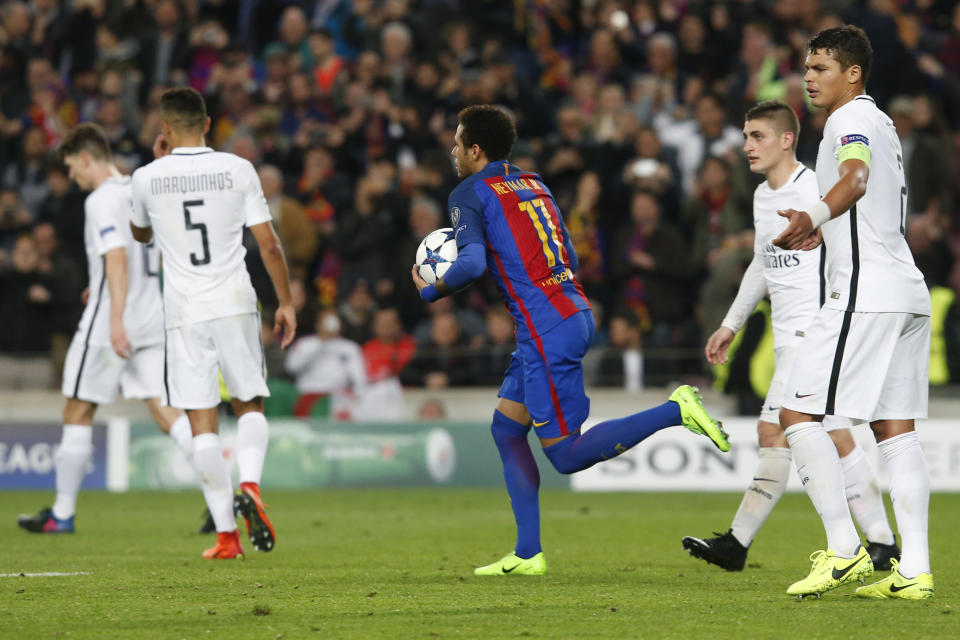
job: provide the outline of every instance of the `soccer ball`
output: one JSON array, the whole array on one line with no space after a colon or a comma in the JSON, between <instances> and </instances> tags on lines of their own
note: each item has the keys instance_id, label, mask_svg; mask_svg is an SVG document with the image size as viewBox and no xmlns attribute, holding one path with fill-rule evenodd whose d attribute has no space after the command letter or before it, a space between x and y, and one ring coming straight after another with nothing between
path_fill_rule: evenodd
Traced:
<instances>
[{"instance_id":1,"label":"soccer ball","mask_svg":"<svg viewBox=\"0 0 960 640\"><path fill-rule=\"evenodd\" d=\"M457 247L455 237L452 228L442 228L429 233L421 242L416 253L416 263L420 275L428 284L435 284L437 280L443 276L457 257Z\"/></svg>"}]
</instances>

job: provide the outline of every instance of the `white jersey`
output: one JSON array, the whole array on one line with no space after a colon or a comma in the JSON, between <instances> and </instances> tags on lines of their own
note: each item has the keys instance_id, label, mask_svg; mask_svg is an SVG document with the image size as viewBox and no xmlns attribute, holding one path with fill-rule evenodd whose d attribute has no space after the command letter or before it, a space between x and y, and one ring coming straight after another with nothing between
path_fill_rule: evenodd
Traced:
<instances>
[{"instance_id":1,"label":"white jersey","mask_svg":"<svg viewBox=\"0 0 960 640\"><path fill-rule=\"evenodd\" d=\"M250 162L232 154L214 151L206 147L178 147L170 154L138 169L133 175L133 223L139 227L152 227L164 261L164 311L167 329L219 318L257 312L257 300L244 260L246 253L242 243L244 227L269 222L271 218L256 171Z\"/></svg>"},{"instance_id":2,"label":"white jersey","mask_svg":"<svg viewBox=\"0 0 960 640\"><path fill-rule=\"evenodd\" d=\"M771 300L775 349L798 344L823 302L823 282L821 270L821 252L819 248L811 251L789 251L775 246L772 241L785 230L789 223L778 211L797 207L797 203L810 203L819 200L815 173L800 163L784 185L774 191L765 180L755 189L753 204L755 239L755 255L762 261L763 275Z\"/></svg>"},{"instance_id":3,"label":"white jersey","mask_svg":"<svg viewBox=\"0 0 960 640\"><path fill-rule=\"evenodd\" d=\"M84 238L88 264L89 286L89 297L78 327L78 333L84 336L85 344L107 346L111 345L109 320L111 300L105 272L104 257L109 251L119 248L125 249L128 261L128 287L123 320L128 339L134 348L163 344L162 305L158 274L159 260L153 244L143 245L135 241L130 230L131 182L129 177L107 179L86 197L84 207Z\"/></svg>"},{"instance_id":4,"label":"white jersey","mask_svg":"<svg viewBox=\"0 0 960 640\"><path fill-rule=\"evenodd\" d=\"M930 296L921 273L916 267L904 236L907 191L900 142L892 122L868 95L861 95L839 108L827 118L818 152L816 170L820 196L824 196L839 180L837 154L847 144L862 143L871 150L870 172L865 194L850 211L836 217L821 226L826 254L826 276L829 283L825 304L828 308L861 312L905 312L929 316L931 312Z\"/></svg>"}]
</instances>

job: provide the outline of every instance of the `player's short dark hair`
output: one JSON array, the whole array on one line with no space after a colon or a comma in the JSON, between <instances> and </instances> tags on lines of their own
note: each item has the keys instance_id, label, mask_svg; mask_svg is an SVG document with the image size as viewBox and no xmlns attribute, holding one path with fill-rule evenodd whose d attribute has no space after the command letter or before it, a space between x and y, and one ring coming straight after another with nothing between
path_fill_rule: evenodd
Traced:
<instances>
[{"instance_id":1,"label":"player's short dark hair","mask_svg":"<svg viewBox=\"0 0 960 640\"><path fill-rule=\"evenodd\" d=\"M517 139L516 127L513 119L505 109L494 105L485 104L466 107L458 113L458 121L462 126L462 141L465 149L477 144L490 161L505 160L509 157Z\"/></svg>"},{"instance_id":2,"label":"player's short dark hair","mask_svg":"<svg viewBox=\"0 0 960 640\"><path fill-rule=\"evenodd\" d=\"M204 100L201 94L192 88L188 87L178 87L169 89L162 94L160 102L160 113L162 120L172 127L180 130L192 132L203 130L206 123L207 113Z\"/></svg>"},{"instance_id":3,"label":"player's short dark hair","mask_svg":"<svg viewBox=\"0 0 960 640\"><path fill-rule=\"evenodd\" d=\"M809 53L819 50L827 52L839 62L843 71L856 64L861 68L862 78L862 85L866 87L871 69L873 57L873 50L867 34L860 28L852 25L843 25L823 30L814 36L809 42Z\"/></svg>"},{"instance_id":4,"label":"player's short dark hair","mask_svg":"<svg viewBox=\"0 0 960 640\"><path fill-rule=\"evenodd\" d=\"M776 100L768 100L759 103L748 110L745 116L745 121L763 119L770 122L774 130L778 135L787 132L793 133L794 137L792 148L796 150L800 129L800 123L794 110L782 101Z\"/></svg>"},{"instance_id":5,"label":"player's short dark hair","mask_svg":"<svg viewBox=\"0 0 960 640\"><path fill-rule=\"evenodd\" d=\"M99 125L92 123L83 123L68 133L58 148L57 157L59 162L63 162L68 156L72 156L85 151L94 159L102 161L108 160L111 156L110 144L103 130Z\"/></svg>"}]
</instances>

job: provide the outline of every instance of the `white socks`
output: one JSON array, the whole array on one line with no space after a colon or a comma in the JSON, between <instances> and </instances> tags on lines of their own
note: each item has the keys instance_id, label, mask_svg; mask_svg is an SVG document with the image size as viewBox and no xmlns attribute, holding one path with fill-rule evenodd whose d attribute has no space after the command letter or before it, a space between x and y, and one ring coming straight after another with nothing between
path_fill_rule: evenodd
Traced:
<instances>
[{"instance_id":1,"label":"white socks","mask_svg":"<svg viewBox=\"0 0 960 640\"><path fill-rule=\"evenodd\" d=\"M904 577L912 578L921 573L930 573L928 538L928 513L930 489L929 473L916 430L877 443L886 462L890 481L890 492L902 545L902 551L899 570Z\"/></svg>"},{"instance_id":2,"label":"white socks","mask_svg":"<svg viewBox=\"0 0 960 640\"><path fill-rule=\"evenodd\" d=\"M819 422L802 422L787 428L785 432L797 466L798 475L823 523L827 538L827 545L837 556L850 558L854 557L860 544L860 539L850 515L844 490L844 478L837 451L832 440Z\"/></svg>"},{"instance_id":3,"label":"white socks","mask_svg":"<svg viewBox=\"0 0 960 640\"><path fill-rule=\"evenodd\" d=\"M895 540L887 518L882 496L872 469L862 448L857 444L853 450L840 460L843 471L847 503L856 522L868 541L888 545L894 544Z\"/></svg>"},{"instance_id":4,"label":"white socks","mask_svg":"<svg viewBox=\"0 0 960 640\"><path fill-rule=\"evenodd\" d=\"M241 416L238 420L238 429L235 447L236 449L239 478L240 483L251 482L259 485L261 478L269 439L268 424L264 414L257 412L250 412Z\"/></svg>"},{"instance_id":5,"label":"white socks","mask_svg":"<svg viewBox=\"0 0 960 640\"><path fill-rule=\"evenodd\" d=\"M233 493L229 471L223 455L219 434L205 433L193 437L193 462L200 476L204 496L218 532L228 532L236 530L236 521L233 510Z\"/></svg>"},{"instance_id":6,"label":"white socks","mask_svg":"<svg viewBox=\"0 0 960 640\"><path fill-rule=\"evenodd\" d=\"M193 458L193 437L190 423L187 415L181 415L170 427L169 435L174 441L186 457L188 461L192 464Z\"/></svg>"},{"instance_id":7,"label":"white socks","mask_svg":"<svg viewBox=\"0 0 960 640\"><path fill-rule=\"evenodd\" d=\"M87 473L93 449L92 440L92 427L88 426L67 424L63 427L61 443L58 449L56 461L56 498L52 509L54 517L61 519L67 519L75 515L76 503L79 490L84 478Z\"/></svg>"},{"instance_id":8,"label":"white socks","mask_svg":"<svg viewBox=\"0 0 960 640\"><path fill-rule=\"evenodd\" d=\"M745 547L749 547L753 539L785 491L791 465L791 452L789 448L765 447L759 449L759 461L754 474L753 480L745 493L739 508L735 515L731 526L734 537Z\"/></svg>"}]
</instances>

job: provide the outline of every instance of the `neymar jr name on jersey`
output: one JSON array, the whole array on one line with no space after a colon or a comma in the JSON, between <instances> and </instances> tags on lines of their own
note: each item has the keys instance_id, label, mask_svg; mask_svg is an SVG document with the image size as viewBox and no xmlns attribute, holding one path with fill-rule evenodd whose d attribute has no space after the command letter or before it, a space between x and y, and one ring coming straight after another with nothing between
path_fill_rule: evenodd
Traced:
<instances>
[{"instance_id":1,"label":"neymar jr name on jersey","mask_svg":"<svg viewBox=\"0 0 960 640\"><path fill-rule=\"evenodd\" d=\"M492 183L489 186L499 195L505 195L511 192L528 191L546 191L545 187L534 179L529 177L526 177Z\"/></svg>"}]
</instances>

